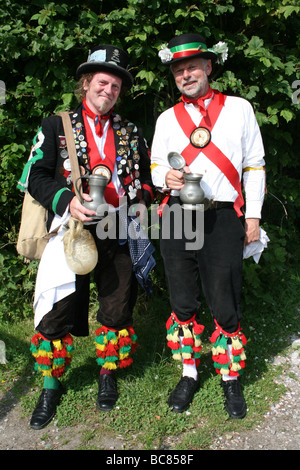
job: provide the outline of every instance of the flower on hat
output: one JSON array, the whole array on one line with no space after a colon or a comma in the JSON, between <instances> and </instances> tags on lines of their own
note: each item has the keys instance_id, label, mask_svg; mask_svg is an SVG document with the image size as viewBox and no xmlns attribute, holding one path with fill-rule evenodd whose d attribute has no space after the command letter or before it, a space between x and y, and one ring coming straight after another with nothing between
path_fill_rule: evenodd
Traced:
<instances>
[{"instance_id":1,"label":"flower on hat","mask_svg":"<svg viewBox=\"0 0 300 470\"><path fill-rule=\"evenodd\" d=\"M165 63L171 61L173 57L173 53L171 51L166 45L162 45L161 48L161 49L158 53L158 55L163 63Z\"/></svg>"},{"instance_id":2,"label":"flower on hat","mask_svg":"<svg viewBox=\"0 0 300 470\"><path fill-rule=\"evenodd\" d=\"M209 50L216 54L218 56L217 63L224 64L228 57L228 48L227 43L220 41L216 44L210 49Z\"/></svg>"}]
</instances>

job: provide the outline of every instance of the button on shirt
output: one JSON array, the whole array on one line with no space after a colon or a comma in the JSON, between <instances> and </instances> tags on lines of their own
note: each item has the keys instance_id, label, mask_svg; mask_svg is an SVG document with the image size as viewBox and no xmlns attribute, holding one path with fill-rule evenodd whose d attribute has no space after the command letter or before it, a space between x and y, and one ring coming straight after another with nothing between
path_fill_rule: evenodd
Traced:
<instances>
[{"instance_id":1,"label":"button on shirt","mask_svg":"<svg viewBox=\"0 0 300 470\"><path fill-rule=\"evenodd\" d=\"M214 143L232 163L243 180L245 194L246 218L260 218L265 192L264 149L260 131L251 104L243 98L227 96L225 104L211 133L211 138ZM154 185L162 191L167 190L165 179L167 173L170 169L167 157L169 152L176 152L181 153L189 143L189 139L182 130L175 116L174 109L170 108L161 114L157 120L151 151L151 159L152 177ZM199 154L189 166L191 171L203 175L201 185L207 198L217 201L225 201L234 202L238 194L223 173L199 149ZM202 118L200 111L191 104L185 103L185 107L197 128ZM204 103L209 114L210 99ZM172 195L179 195L178 191L172 190Z\"/></svg>"}]
</instances>

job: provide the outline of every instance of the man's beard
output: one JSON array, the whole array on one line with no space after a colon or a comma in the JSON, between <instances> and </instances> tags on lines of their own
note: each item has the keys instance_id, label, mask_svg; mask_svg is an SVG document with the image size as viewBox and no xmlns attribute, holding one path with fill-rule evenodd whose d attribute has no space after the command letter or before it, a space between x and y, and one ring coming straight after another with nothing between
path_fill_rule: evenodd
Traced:
<instances>
[{"instance_id":1,"label":"man's beard","mask_svg":"<svg viewBox=\"0 0 300 470\"><path fill-rule=\"evenodd\" d=\"M186 96L189 98L194 98L196 99L206 94L208 86L208 77L205 73L205 77L201 81L199 84L198 81L195 85L197 86L195 88L190 90L186 90L184 86L182 86L180 91Z\"/></svg>"},{"instance_id":2,"label":"man's beard","mask_svg":"<svg viewBox=\"0 0 300 470\"><path fill-rule=\"evenodd\" d=\"M111 102L110 102L107 100L102 100L104 101L100 104L98 110L99 108L99 114L106 114L110 110L112 106L111 107Z\"/></svg>"}]
</instances>

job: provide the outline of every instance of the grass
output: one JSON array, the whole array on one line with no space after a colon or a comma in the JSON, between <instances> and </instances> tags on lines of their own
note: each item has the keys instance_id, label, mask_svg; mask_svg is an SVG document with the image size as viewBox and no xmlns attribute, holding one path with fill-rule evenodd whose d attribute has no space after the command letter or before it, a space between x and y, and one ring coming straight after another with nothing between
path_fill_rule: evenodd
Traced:
<instances>
[{"instance_id":1,"label":"grass","mask_svg":"<svg viewBox=\"0 0 300 470\"><path fill-rule=\"evenodd\" d=\"M281 369L272 365L272 358L279 353L283 354L289 343L290 335L300 335L298 305L299 279L295 277L288 297L279 292L272 307L263 305L258 309L244 315L243 330L248 339L246 371L241 380L249 411L246 418L240 421L230 420L223 407L223 393L220 386L220 378L215 373L212 365L209 339L212 329L210 314L203 310L201 321L206 327L203 336L203 353L199 370L201 387L187 413L177 414L170 411L167 404L168 395L181 377L181 367L172 359L165 340L165 323L170 313L167 295L156 286L154 294L148 301L142 293L135 308L135 328L138 335L140 347L136 352L133 365L129 368L116 372L120 397L114 410L107 414L98 412L95 404L99 369L95 360L93 333L98 326L93 311L91 312L89 337L75 339L74 343L76 348L71 369L62 381L67 390L57 411L57 427L84 425L81 449L101 448L101 436L121 437L124 443L124 449L141 449L206 450L220 434L251 429L260 422L273 403L277 402L284 390L283 386L277 384L274 379L279 374ZM29 350L29 343L33 333L32 319L12 322L3 322L0 326L0 337L6 344L8 363L0 366L0 381L3 399L11 393L22 403L23 415L28 420L42 387L42 379L39 374L33 373L34 362Z\"/></svg>"}]
</instances>

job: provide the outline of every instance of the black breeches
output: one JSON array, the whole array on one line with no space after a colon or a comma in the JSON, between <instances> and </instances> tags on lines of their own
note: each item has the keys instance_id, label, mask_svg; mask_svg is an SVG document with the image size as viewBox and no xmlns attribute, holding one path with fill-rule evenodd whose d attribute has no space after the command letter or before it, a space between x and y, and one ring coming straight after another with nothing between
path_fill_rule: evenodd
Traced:
<instances>
[{"instance_id":1,"label":"black breeches","mask_svg":"<svg viewBox=\"0 0 300 470\"><path fill-rule=\"evenodd\" d=\"M200 284L207 303L213 317L223 329L229 333L236 331L241 319L240 301L242 286L242 263L243 247L245 232L241 222L233 208L224 208L215 210L208 210L204 212L204 243L201 249L194 250L186 249L187 240L182 227L183 236L179 239L174 238L175 224L179 222L174 217L170 217L170 239L161 239L160 244L169 294L171 307L180 321L188 321L193 315L198 313L201 303L200 299L201 295ZM194 216L193 224L197 223Z\"/></svg>"},{"instance_id":2,"label":"black breeches","mask_svg":"<svg viewBox=\"0 0 300 470\"><path fill-rule=\"evenodd\" d=\"M121 329L133 325L132 312L137 298L137 282L132 270L132 263L128 248L128 244L122 245L115 239L100 240L94 235L98 249L99 257L98 263L94 271L94 280L97 286L99 305L97 320L103 325L110 328ZM49 340L63 337L68 333L78 336L87 336L89 332L88 325L90 275L80 276L76 275L76 291L55 304L50 312L46 314L36 329Z\"/></svg>"}]
</instances>

